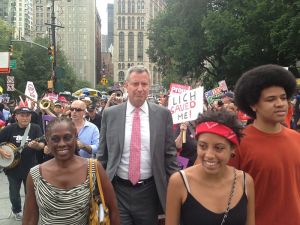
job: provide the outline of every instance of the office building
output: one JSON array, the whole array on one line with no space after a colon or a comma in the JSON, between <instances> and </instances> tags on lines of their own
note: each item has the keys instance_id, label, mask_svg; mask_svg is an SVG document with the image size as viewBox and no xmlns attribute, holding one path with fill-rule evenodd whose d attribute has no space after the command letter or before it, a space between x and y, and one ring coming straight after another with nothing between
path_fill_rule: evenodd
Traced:
<instances>
[{"instance_id":1,"label":"office building","mask_svg":"<svg viewBox=\"0 0 300 225\"><path fill-rule=\"evenodd\" d=\"M146 53L149 46L149 41L147 38L147 26L150 20L156 17L160 11L164 9L166 5L165 0L114 0L114 49L113 53L114 75L114 81L122 83L125 77L126 71L130 66L137 65L144 65L149 69L151 76L151 89L155 90L160 88L161 81L162 79L157 67L154 63L150 62L147 53Z\"/></svg>"}]
</instances>

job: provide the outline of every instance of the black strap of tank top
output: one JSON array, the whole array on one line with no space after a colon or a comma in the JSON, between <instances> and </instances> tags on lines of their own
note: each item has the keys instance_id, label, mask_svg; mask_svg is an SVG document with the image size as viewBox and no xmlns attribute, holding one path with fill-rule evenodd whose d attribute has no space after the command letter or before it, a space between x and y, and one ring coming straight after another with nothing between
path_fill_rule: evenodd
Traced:
<instances>
[{"instance_id":1,"label":"black strap of tank top","mask_svg":"<svg viewBox=\"0 0 300 225\"><path fill-rule=\"evenodd\" d=\"M182 178L184 184L187 190L187 193L188 191L189 193L188 188L183 175L182 172L183 171L179 171L180 174Z\"/></svg>"},{"instance_id":2,"label":"black strap of tank top","mask_svg":"<svg viewBox=\"0 0 300 225\"><path fill-rule=\"evenodd\" d=\"M245 194L246 186L246 178L244 170L243 173L243 186L244 192Z\"/></svg>"}]
</instances>

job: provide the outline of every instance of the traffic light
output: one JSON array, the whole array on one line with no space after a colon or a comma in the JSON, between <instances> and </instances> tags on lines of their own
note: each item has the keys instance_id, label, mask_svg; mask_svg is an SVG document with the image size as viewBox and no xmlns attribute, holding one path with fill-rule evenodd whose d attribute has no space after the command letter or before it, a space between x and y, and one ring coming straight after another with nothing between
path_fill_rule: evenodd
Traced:
<instances>
[{"instance_id":1,"label":"traffic light","mask_svg":"<svg viewBox=\"0 0 300 225\"><path fill-rule=\"evenodd\" d=\"M9 46L9 54L12 55L13 53L13 45L11 43Z\"/></svg>"},{"instance_id":2,"label":"traffic light","mask_svg":"<svg viewBox=\"0 0 300 225\"><path fill-rule=\"evenodd\" d=\"M54 60L54 47L53 46L49 46L48 48L48 52L49 60L52 61L53 64Z\"/></svg>"},{"instance_id":3,"label":"traffic light","mask_svg":"<svg viewBox=\"0 0 300 225\"><path fill-rule=\"evenodd\" d=\"M48 56L51 56L52 54L52 46L49 46L48 49Z\"/></svg>"}]
</instances>

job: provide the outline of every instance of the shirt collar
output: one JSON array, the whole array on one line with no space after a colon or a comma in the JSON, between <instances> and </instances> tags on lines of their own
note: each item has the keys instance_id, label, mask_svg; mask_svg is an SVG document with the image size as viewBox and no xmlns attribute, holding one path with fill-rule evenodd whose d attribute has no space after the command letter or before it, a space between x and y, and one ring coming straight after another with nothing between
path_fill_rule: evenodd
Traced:
<instances>
[{"instance_id":1,"label":"shirt collar","mask_svg":"<svg viewBox=\"0 0 300 225\"><path fill-rule=\"evenodd\" d=\"M133 113L133 112L135 109L135 107L131 104L129 100L127 102L127 113L131 113L129 114ZM148 114L148 105L146 100L141 107L140 106L141 112Z\"/></svg>"}]
</instances>

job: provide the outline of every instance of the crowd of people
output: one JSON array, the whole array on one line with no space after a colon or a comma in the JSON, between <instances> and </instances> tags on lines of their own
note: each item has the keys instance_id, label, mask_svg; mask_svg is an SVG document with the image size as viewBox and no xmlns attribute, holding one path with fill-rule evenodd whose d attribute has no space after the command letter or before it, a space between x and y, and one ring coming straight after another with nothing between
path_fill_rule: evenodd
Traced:
<instances>
[{"instance_id":1,"label":"crowd of people","mask_svg":"<svg viewBox=\"0 0 300 225\"><path fill-rule=\"evenodd\" d=\"M156 224L177 225L209 224L234 225L266 225L297 225L300 219L300 135L297 131L298 127L300 98L297 94L295 78L290 72L277 65L264 65L245 72L236 83L234 90L225 93L216 101L205 106L205 112L196 120L173 125L171 112L167 108L168 95L162 96L158 104L148 100L151 75L146 67L139 65L128 69L124 86L128 96L126 100L120 97L120 93L114 92L106 99L78 99L69 103L56 100L51 108L40 107L34 112L34 106L19 105L12 113L11 119L6 118L7 124L0 132L0 142L7 146L0 146L0 161L11 160L15 154L14 167L5 166L4 171L9 181L9 194L14 218L22 221L24 225L47 224L89 224L89 206L91 198L88 170L92 168L95 185L95 167L99 170L111 224L132 225L152 225ZM20 186L26 182L26 200L23 208L20 196ZM188 163L182 168L178 161L179 156L187 159ZM9 143L16 147L18 154L6 150ZM90 163L88 158L97 158L99 163ZM97 186L93 185L93 190L97 190Z\"/></svg>"}]
</instances>

